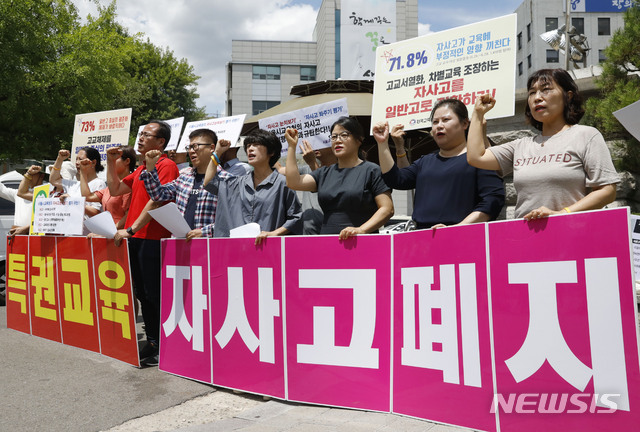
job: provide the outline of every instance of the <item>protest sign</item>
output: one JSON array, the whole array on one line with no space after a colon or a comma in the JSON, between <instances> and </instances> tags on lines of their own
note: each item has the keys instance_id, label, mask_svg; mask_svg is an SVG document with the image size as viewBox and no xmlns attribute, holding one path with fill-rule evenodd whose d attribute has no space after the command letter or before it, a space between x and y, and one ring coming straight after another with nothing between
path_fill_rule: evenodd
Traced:
<instances>
[{"instance_id":1,"label":"protest sign","mask_svg":"<svg viewBox=\"0 0 640 432\"><path fill-rule=\"evenodd\" d=\"M330 137L330 129L332 124L342 116L348 116L348 110L346 97L332 101L265 118L259 120L259 128L270 131L276 134L282 143L282 153L286 153L288 148L288 144L285 137L286 128L292 128L298 130L299 134L299 140L307 139L314 150L331 146ZM300 141L296 151L301 153Z\"/></svg>"},{"instance_id":2,"label":"protest sign","mask_svg":"<svg viewBox=\"0 0 640 432\"><path fill-rule=\"evenodd\" d=\"M640 372L639 367L635 293L631 268L628 209L614 209L552 217L529 222L517 221L488 224L489 242L492 325L494 341L496 390L495 407L499 411L500 427L502 431L631 430L636 427L640 411ZM603 231L593 227L607 227Z\"/></svg>"},{"instance_id":3,"label":"protest sign","mask_svg":"<svg viewBox=\"0 0 640 432\"><path fill-rule=\"evenodd\" d=\"M178 147L178 152L186 152L189 145L189 134L197 129L209 129L216 133L218 140L224 139L231 142L231 147L240 147L238 141L246 115L243 114L234 116L215 118L187 123Z\"/></svg>"},{"instance_id":4,"label":"protest sign","mask_svg":"<svg viewBox=\"0 0 640 432\"><path fill-rule=\"evenodd\" d=\"M164 151L174 150L178 150L180 135L184 121L184 117L180 117L169 120L164 120L169 126L171 130L171 137L169 142L165 144ZM139 127L134 146L134 150L138 153L138 140L143 130L146 125L140 125ZM186 152L186 150L182 151L179 150L179 152Z\"/></svg>"},{"instance_id":5,"label":"protest sign","mask_svg":"<svg viewBox=\"0 0 640 432\"><path fill-rule=\"evenodd\" d=\"M486 407L494 393L493 389L486 256L485 224L475 224L451 228L411 232L394 235L393 255L394 259L394 373L393 410L398 413L486 431L496 430L495 417ZM460 407L464 407L464 416L460 412Z\"/></svg>"},{"instance_id":6,"label":"protest sign","mask_svg":"<svg viewBox=\"0 0 640 432\"><path fill-rule=\"evenodd\" d=\"M50 197L49 196L51 185L49 184L45 184L38 186L34 187L33 192L33 197L31 205L32 205L31 214L31 218L29 234L32 235L37 234L34 230L35 211L36 205L36 201L40 199L46 198ZM39 233L39 235L44 235L44 233Z\"/></svg>"},{"instance_id":7,"label":"protest sign","mask_svg":"<svg viewBox=\"0 0 640 432\"><path fill-rule=\"evenodd\" d=\"M83 231L83 227L85 208L85 197L75 198L68 197L63 203L59 198L39 198L35 199L34 223L33 228L34 233L55 234L81 235Z\"/></svg>"},{"instance_id":8,"label":"protest sign","mask_svg":"<svg viewBox=\"0 0 640 432\"><path fill-rule=\"evenodd\" d=\"M217 264L210 269L211 293L211 326L214 384L281 398L285 398L285 369L283 323L282 259L281 254L281 237L270 237L257 248L254 239L245 238L210 241L210 252Z\"/></svg>"},{"instance_id":9,"label":"protest sign","mask_svg":"<svg viewBox=\"0 0 640 432\"><path fill-rule=\"evenodd\" d=\"M204 239L193 239L189 243L175 242L162 242L162 284L172 288L161 291L161 301L160 356L163 360L159 365L159 369L173 374L212 384L211 331L210 315L209 263L208 242Z\"/></svg>"},{"instance_id":10,"label":"protest sign","mask_svg":"<svg viewBox=\"0 0 640 432\"><path fill-rule=\"evenodd\" d=\"M106 152L109 148L114 147L126 146L128 144L131 120L131 108L117 110L80 114L76 115L74 125L73 140L71 152L71 161L75 163L75 156L83 147L92 147L99 151L103 162L106 162Z\"/></svg>"},{"instance_id":11,"label":"protest sign","mask_svg":"<svg viewBox=\"0 0 640 432\"><path fill-rule=\"evenodd\" d=\"M640 379L635 292L631 269L628 208L557 215L533 221L513 220L386 235L365 235L342 241L336 236L269 237L257 247L252 239L166 239L162 241L163 255L160 368L171 373L230 388L302 402L393 412L485 431L632 430L640 419ZM82 293L104 299L99 280L115 291L128 276L125 256L108 240L92 245L93 255L89 260L84 239L30 236L26 242L20 236L8 242L7 319L8 327L58 341L74 340L65 307L73 295L74 327L87 313ZM124 337L126 318L116 322L113 312L111 333ZM129 297L108 297L131 317ZM96 290L86 289L83 275L93 266ZM101 348L104 354L103 323L99 320ZM94 312L105 315L101 302Z\"/></svg>"},{"instance_id":12,"label":"protest sign","mask_svg":"<svg viewBox=\"0 0 640 432\"><path fill-rule=\"evenodd\" d=\"M39 236L16 236L7 241L7 327L37 336L103 354L139 367L137 339L134 312L134 300L130 276L128 250L126 246L116 247L113 241L102 238Z\"/></svg>"},{"instance_id":13,"label":"protest sign","mask_svg":"<svg viewBox=\"0 0 640 432\"><path fill-rule=\"evenodd\" d=\"M488 113L489 119L514 115L515 90L516 14L506 16L402 41L376 48L376 70L371 125L381 121L388 121L390 125L403 124L407 130L431 127L430 116L433 105L440 99L453 98L461 100L471 112L477 98L484 94L489 94L497 100L496 106Z\"/></svg>"}]
</instances>

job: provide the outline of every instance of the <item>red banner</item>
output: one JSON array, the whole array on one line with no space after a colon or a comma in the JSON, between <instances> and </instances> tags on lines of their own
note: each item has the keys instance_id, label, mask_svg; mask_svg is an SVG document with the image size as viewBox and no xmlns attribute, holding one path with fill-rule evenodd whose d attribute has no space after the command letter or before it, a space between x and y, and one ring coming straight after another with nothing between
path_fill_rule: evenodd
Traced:
<instances>
[{"instance_id":1,"label":"red banner","mask_svg":"<svg viewBox=\"0 0 640 432\"><path fill-rule=\"evenodd\" d=\"M113 241L101 238L38 236L16 236L7 240L7 327L51 340L103 354L139 367L137 340L127 246L115 247Z\"/></svg>"}]
</instances>

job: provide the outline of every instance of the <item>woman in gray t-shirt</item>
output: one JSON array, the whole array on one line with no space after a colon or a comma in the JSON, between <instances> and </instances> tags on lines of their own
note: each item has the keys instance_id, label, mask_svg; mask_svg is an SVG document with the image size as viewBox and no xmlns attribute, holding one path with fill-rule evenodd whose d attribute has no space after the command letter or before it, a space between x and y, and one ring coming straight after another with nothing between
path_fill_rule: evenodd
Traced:
<instances>
[{"instance_id":1,"label":"woman in gray t-shirt","mask_svg":"<svg viewBox=\"0 0 640 432\"><path fill-rule=\"evenodd\" d=\"M469 131L467 156L469 164L478 168L499 170L503 176L512 173L517 196L515 215L528 220L558 214L599 209L612 202L617 194L615 184L620 181L612 162L610 154L602 135L594 128L577 124L583 115L582 98L575 83L569 74L562 69L542 69L530 76L527 83L528 99L525 114L529 123L542 132L537 136L523 138L485 150L482 128L483 117L497 103L488 93L477 99Z\"/></svg>"}]
</instances>

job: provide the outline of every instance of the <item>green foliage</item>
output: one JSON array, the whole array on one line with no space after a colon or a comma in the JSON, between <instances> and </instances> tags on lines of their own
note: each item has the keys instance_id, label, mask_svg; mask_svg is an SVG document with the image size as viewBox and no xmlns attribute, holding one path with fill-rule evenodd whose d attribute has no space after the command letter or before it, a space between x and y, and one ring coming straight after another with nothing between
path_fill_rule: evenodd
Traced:
<instances>
[{"instance_id":1,"label":"green foliage","mask_svg":"<svg viewBox=\"0 0 640 432\"><path fill-rule=\"evenodd\" d=\"M622 169L634 172L640 172L640 143L632 137L617 120L612 113L630 104L640 100L640 80L637 74L640 70L640 2L634 0L634 5L625 12L624 19L624 26L615 32L605 52L607 60L602 64L604 73L597 79L597 84L601 92L601 98L592 98L587 102L586 109L585 122L598 128L607 139L618 138L627 141L627 149L622 161Z\"/></svg>"},{"instance_id":2,"label":"green foliage","mask_svg":"<svg viewBox=\"0 0 640 432\"><path fill-rule=\"evenodd\" d=\"M185 59L177 60L169 49L161 49L142 39L142 35L131 36L116 20L115 0L107 7L99 6L98 17L88 17L87 23L82 25L76 9L71 0L0 0L0 113L0 159L53 158L60 147L70 147L75 114L132 107L133 111L132 132L152 118L168 119L185 115L185 121L202 119L205 115L204 108L197 108L195 101L198 96L195 87L198 77Z\"/></svg>"}]
</instances>

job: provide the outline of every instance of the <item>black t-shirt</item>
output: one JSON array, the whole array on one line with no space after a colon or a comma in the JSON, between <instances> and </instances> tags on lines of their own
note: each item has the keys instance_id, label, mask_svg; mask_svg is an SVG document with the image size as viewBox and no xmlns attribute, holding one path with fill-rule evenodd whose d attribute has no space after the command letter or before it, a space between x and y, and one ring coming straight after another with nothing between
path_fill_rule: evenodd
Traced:
<instances>
[{"instance_id":1,"label":"black t-shirt","mask_svg":"<svg viewBox=\"0 0 640 432\"><path fill-rule=\"evenodd\" d=\"M194 219L195 221L195 213L198 199L200 191L204 178L205 174L200 174L196 173L194 180L193 188L191 192L184 212L184 217L189 226L193 229L195 228Z\"/></svg>"},{"instance_id":2,"label":"black t-shirt","mask_svg":"<svg viewBox=\"0 0 640 432\"><path fill-rule=\"evenodd\" d=\"M371 218L378 208L375 202L376 196L390 190L381 178L381 170L377 165L366 161L352 168L338 168L338 164L322 167L311 173L317 185L319 203L324 213L324 217L321 234L338 234L344 228L350 226L358 227Z\"/></svg>"}]
</instances>

